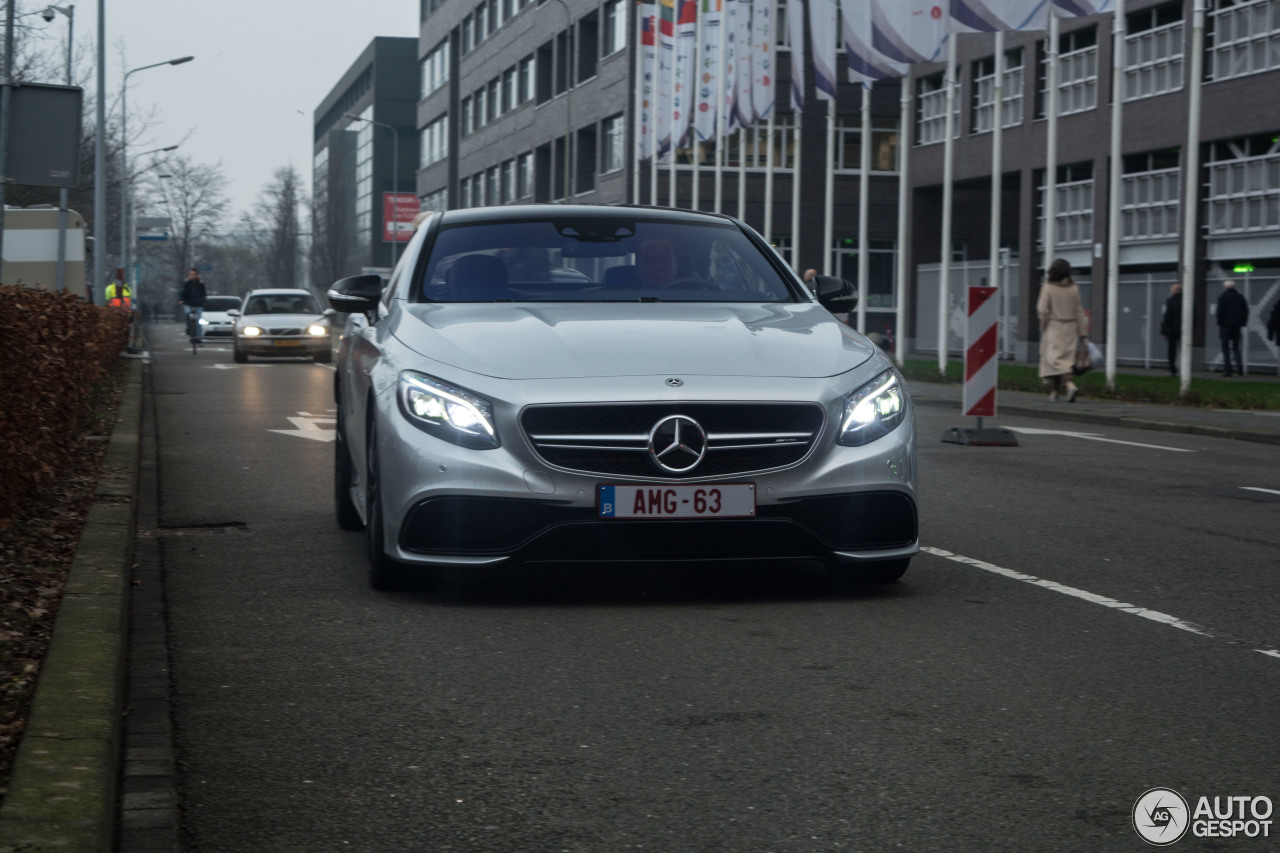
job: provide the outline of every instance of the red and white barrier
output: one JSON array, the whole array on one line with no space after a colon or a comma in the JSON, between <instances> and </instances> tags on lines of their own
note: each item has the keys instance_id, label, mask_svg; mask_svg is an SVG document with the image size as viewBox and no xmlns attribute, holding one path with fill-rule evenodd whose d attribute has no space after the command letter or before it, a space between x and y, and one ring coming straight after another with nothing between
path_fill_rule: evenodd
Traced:
<instances>
[{"instance_id":1,"label":"red and white barrier","mask_svg":"<svg viewBox=\"0 0 1280 853\"><path fill-rule=\"evenodd\" d=\"M963 414L967 416L992 417L996 415L996 394L998 375L998 287L970 286L968 290L968 313L966 326L964 370L965 376L962 401Z\"/></svg>"}]
</instances>

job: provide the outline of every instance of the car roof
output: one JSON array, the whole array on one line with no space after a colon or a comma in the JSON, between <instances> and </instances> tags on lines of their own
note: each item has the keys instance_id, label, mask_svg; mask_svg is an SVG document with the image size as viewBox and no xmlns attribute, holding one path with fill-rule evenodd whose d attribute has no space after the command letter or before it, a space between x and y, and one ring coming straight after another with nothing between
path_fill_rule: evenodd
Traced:
<instances>
[{"instance_id":1,"label":"car roof","mask_svg":"<svg viewBox=\"0 0 1280 853\"><path fill-rule=\"evenodd\" d=\"M249 291L247 295L261 295L265 296L278 295L303 295L314 296L309 290L298 288L263 288Z\"/></svg>"},{"instance_id":2,"label":"car roof","mask_svg":"<svg viewBox=\"0 0 1280 853\"><path fill-rule=\"evenodd\" d=\"M737 224L737 220L722 214L644 205L526 204L448 210L441 214L440 225L449 225L501 221L540 220L566 218L633 220L641 216L644 220L691 224L700 223L722 225L730 223Z\"/></svg>"}]
</instances>

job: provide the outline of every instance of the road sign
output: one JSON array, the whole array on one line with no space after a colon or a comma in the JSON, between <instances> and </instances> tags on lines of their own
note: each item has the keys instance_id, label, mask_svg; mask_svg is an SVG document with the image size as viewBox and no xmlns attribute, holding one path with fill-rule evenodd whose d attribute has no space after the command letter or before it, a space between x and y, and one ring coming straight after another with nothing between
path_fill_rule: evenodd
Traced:
<instances>
[{"instance_id":1,"label":"road sign","mask_svg":"<svg viewBox=\"0 0 1280 853\"><path fill-rule=\"evenodd\" d=\"M170 237L168 232L142 232L137 235L137 239L139 242L150 241L168 241Z\"/></svg>"}]
</instances>

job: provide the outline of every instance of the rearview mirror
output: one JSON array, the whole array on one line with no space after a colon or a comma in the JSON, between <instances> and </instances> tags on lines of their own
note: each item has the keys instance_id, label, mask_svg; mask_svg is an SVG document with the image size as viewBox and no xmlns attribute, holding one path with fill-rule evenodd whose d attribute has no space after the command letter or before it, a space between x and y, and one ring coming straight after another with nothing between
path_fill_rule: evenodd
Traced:
<instances>
[{"instance_id":1,"label":"rearview mirror","mask_svg":"<svg viewBox=\"0 0 1280 853\"><path fill-rule=\"evenodd\" d=\"M375 273L344 278L334 283L327 293L328 302L334 311L356 314L363 314L375 310L383 289L383 278Z\"/></svg>"},{"instance_id":2,"label":"rearview mirror","mask_svg":"<svg viewBox=\"0 0 1280 853\"><path fill-rule=\"evenodd\" d=\"M858 300L858 290L851 282L832 276L819 275L814 277L813 282L815 294L822 305L832 312L847 312L856 307Z\"/></svg>"}]
</instances>

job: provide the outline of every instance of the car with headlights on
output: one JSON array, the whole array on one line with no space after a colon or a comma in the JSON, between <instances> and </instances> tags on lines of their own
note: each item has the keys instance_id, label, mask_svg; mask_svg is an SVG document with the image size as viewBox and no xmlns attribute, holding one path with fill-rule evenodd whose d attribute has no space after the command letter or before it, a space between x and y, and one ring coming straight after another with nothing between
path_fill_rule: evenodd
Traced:
<instances>
[{"instance_id":1,"label":"car with headlights on","mask_svg":"<svg viewBox=\"0 0 1280 853\"><path fill-rule=\"evenodd\" d=\"M219 338L225 338L230 339L234 337L234 328L236 317L232 312L238 312L242 305L242 300L239 296L216 295L208 295L202 310L200 324L204 327L203 334L204 339Z\"/></svg>"},{"instance_id":2,"label":"car with headlights on","mask_svg":"<svg viewBox=\"0 0 1280 853\"><path fill-rule=\"evenodd\" d=\"M233 358L236 363L246 363L249 356L293 356L312 357L316 362L327 363L332 361L331 318L337 313L331 308L322 309L312 292L304 289L273 288L252 290L244 296L242 308L233 313L236 318L234 327Z\"/></svg>"},{"instance_id":3,"label":"car with headlights on","mask_svg":"<svg viewBox=\"0 0 1280 853\"><path fill-rule=\"evenodd\" d=\"M378 588L431 584L442 572L511 562L728 561L818 559L836 573L884 583L899 580L918 548L915 424L904 379L881 349L833 316L854 303L857 291L841 279L819 277L813 295L765 241L746 225L728 216L648 207L555 205L480 208L434 213L420 224L387 282L371 274L338 280L327 294L332 308L349 314L336 363L335 504L340 526L365 530L370 583Z\"/></svg>"}]
</instances>

